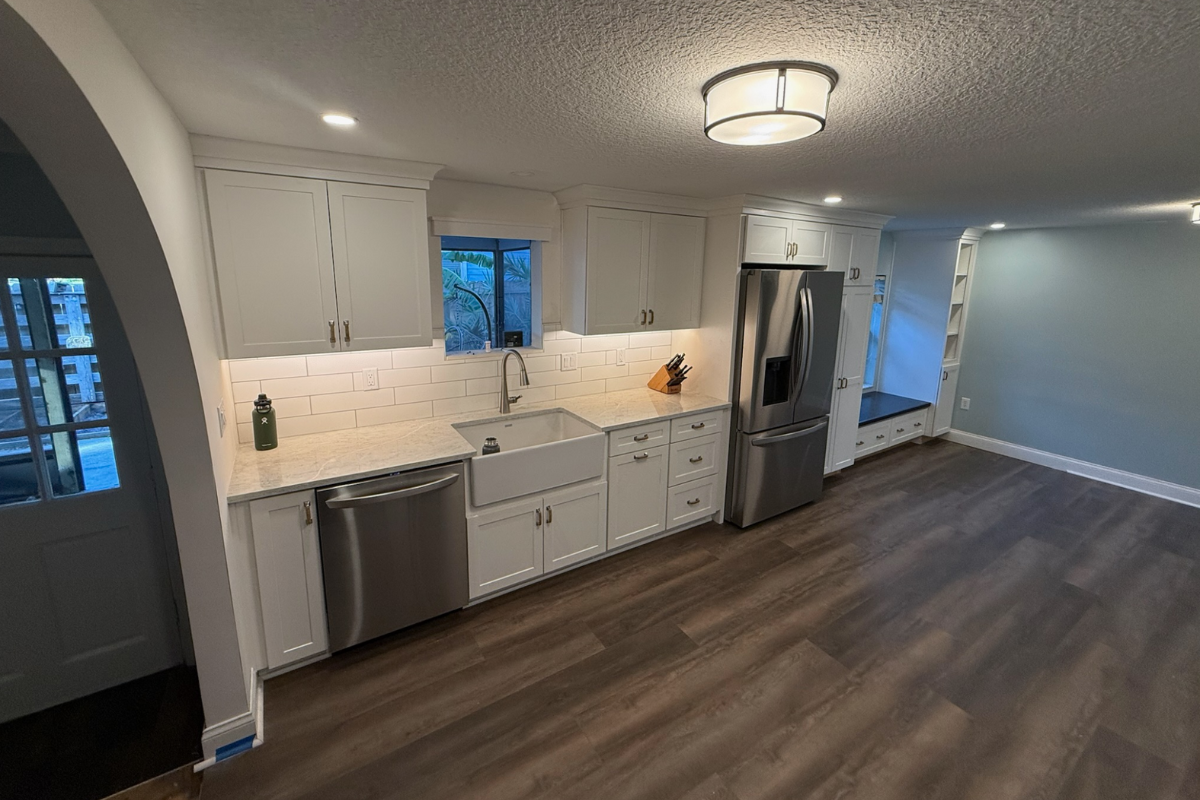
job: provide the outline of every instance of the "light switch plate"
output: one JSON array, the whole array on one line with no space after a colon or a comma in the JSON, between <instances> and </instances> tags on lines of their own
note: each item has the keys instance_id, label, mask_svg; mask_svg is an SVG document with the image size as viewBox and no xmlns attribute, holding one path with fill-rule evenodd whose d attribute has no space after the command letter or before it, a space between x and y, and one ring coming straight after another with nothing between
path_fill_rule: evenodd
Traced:
<instances>
[{"instance_id":1,"label":"light switch plate","mask_svg":"<svg viewBox=\"0 0 1200 800\"><path fill-rule=\"evenodd\" d=\"M374 367L368 367L363 370L364 389L369 390L375 390L379 388L378 372L378 368Z\"/></svg>"},{"instance_id":2,"label":"light switch plate","mask_svg":"<svg viewBox=\"0 0 1200 800\"><path fill-rule=\"evenodd\" d=\"M577 369L577 354L573 353L564 353L561 357L561 371L569 371Z\"/></svg>"},{"instance_id":3,"label":"light switch plate","mask_svg":"<svg viewBox=\"0 0 1200 800\"><path fill-rule=\"evenodd\" d=\"M970 398L962 397L960 400L960 408L964 410L969 410L970 406Z\"/></svg>"},{"instance_id":4,"label":"light switch plate","mask_svg":"<svg viewBox=\"0 0 1200 800\"><path fill-rule=\"evenodd\" d=\"M227 424L227 420L223 398L217 405L216 410L218 419L219 431L219 437L223 438Z\"/></svg>"}]
</instances>

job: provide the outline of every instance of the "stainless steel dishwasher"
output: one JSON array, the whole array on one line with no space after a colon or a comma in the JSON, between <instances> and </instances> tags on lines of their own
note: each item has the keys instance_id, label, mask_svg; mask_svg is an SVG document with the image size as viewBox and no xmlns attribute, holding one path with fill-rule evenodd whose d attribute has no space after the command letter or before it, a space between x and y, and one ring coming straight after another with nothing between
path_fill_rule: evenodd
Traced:
<instances>
[{"instance_id":1,"label":"stainless steel dishwasher","mask_svg":"<svg viewBox=\"0 0 1200 800\"><path fill-rule=\"evenodd\" d=\"M469 600L469 588L463 463L459 463L383 476L322 490L317 493L320 543L330 650L335 651L465 606Z\"/></svg>"}]
</instances>

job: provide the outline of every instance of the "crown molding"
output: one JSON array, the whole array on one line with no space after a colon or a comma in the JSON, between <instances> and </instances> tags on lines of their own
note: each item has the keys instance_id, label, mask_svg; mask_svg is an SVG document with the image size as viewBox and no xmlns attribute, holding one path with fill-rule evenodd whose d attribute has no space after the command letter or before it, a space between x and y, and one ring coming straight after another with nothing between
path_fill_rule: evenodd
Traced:
<instances>
[{"instance_id":1,"label":"crown molding","mask_svg":"<svg viewBox=\"0 0 1200 800\"><path fill-rule=\"evenodd\" d=\"M708 201L696 198L583 184L555 192L554 196L562 210L585 206L594 206L702 217L707 215Z\"/></svg>"},{"instance_id":2,"label":"crown molding","mask_svg":"<svg viewBox=\"0 0 1200 800\"><path fill-rule=\"evenodd\" d=\"M553 240L553 230L552 226L515 222L507 222L496 220L474 220L446 217L431 217L431 233L435 236L456 236L539 241L547 242Z\"/></svg>"},{"instance_id":3,"label":"crown molding","mask_svg":"<svg viewBox=\"0 0 1200 800\"><path fill-rule=\"evenodd\" d=\"M190 138L196 167L260 173L422 189L426 189L443 165L252 142L193 134Z\"/></svg>"},{"instance_id":4,"label":"crown molding","mask_svg":"<svg viewBox=\"0 0 1200 800\"><path fill-rule=\"evenodd\" d=\"M881 229L892 217L885 215L842 208L815 205L801 202L750 194L740 194L707 201L710 217L733 214L750 214L803 220L877 229Z\"/></svg>"}]
</instances>

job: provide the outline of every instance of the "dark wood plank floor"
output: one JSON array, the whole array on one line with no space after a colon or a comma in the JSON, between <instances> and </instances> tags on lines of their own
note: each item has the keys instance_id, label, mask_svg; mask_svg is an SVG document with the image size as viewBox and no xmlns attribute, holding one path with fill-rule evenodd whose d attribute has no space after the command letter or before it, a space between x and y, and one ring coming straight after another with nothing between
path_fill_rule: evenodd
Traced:
<instances>
[{"instance_id":1,"label":"dark wood plank floor","mask_svg":"<svg viewBox=\"0 0 1200 800\"><path fill-rule=\"evenodd\" d=\"M364 646L266 684L266 744L204 773L203 798L620 798L756 800L808 798L987 799L1021 798L1179 800L1200 796L1200 511L944 441L884 453L829 481L821 502L744 532L713 524L661 540L497 600Z\"/></svg>"}]
</instances>

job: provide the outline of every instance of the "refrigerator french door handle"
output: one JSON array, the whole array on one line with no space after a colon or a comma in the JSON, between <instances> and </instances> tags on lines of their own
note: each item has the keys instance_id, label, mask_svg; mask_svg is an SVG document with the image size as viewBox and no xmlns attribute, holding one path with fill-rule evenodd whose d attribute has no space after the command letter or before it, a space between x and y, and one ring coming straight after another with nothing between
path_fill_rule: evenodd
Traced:
<instances>
[{"instance_id":1,"label":"refrigerator french door handle","mask_svg":"<svg viewBox=\"0 0 1200 800\"><path fill-rule=\"evenodd\" d=\"M805 307L804 320L805 327L804 344L804 357L803 376L800 386L800 392L808 381L811 368L814 331L813 310L813 297L811 287L806 285L802 291L803 301Z\"/></svg>"},{"instance_id":2,"label":"refrigerator french door handle","mask_svg":"<svg viewBox=\"0 0 1200 800\"><path fill-rule=\"evenodd\" d=\"M756 438L751 440L750 445L760 447L796 439L826 428L828 423L824 420L814 425L795 431L784 434L775 435Z\"/></svg>"}]
</instances>

